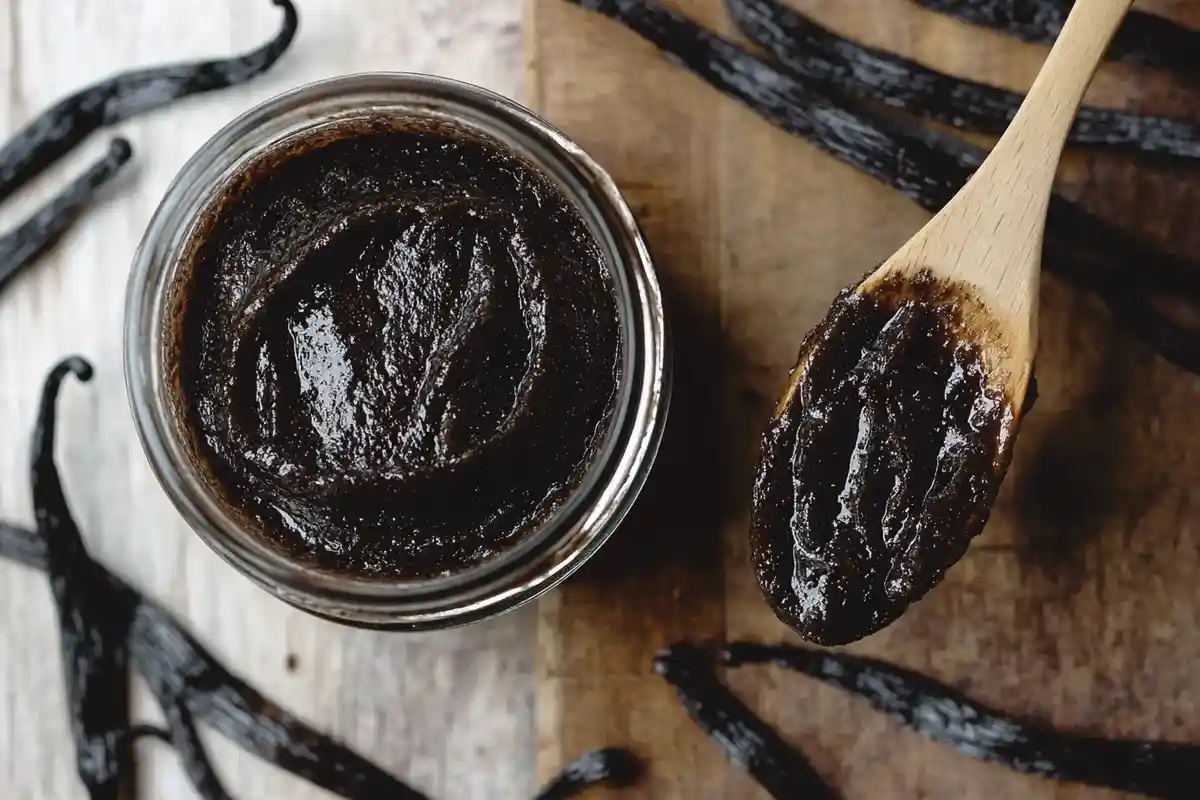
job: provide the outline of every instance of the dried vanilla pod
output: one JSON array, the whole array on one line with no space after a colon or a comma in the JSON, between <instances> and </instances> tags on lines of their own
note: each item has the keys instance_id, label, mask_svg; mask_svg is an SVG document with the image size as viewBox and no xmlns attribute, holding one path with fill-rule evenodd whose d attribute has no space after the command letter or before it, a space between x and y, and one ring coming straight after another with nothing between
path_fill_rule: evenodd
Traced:
<instances>
[{"instance_id":1,"label":"dried vanilla pod","mask_svg":"<svg viewBox=\"0 0 1200 800\"><path fill-rule=\"evenodd\" d=\"M1170 72L1187 79L1200 78L1200 68L1194 56L1200 46L1200 32L1180 25L1162 16L1134 10L1129 13L1111 43L1107 55L1109 59L1128 62ZM915 0L921 5L931 10L948 14L972 24L994 29L1031 43L1052 44L1059 33L1073 4L1073 0Z\"/></svg>"},{"instance_id":2,"label":"dried vanilla pod","mask_svg":"<svg viewBox=\"0 0 1200 800\"><path fill-rule=\"evenodd\" d=\"M247 54L228 58L147 68L122 73L92 85L62 99L21 128L0 147L0 203L84 141L96 131L192 95L223 89L243 83L267 71L288 49L298 30L298 14L291 0L271 0L285 13L280 31L263 46ZM105 155L15 229L0 237L0 291L59 238L94 200L99 189L108 182L131 157L132 151L127 139L115 137Z\"/></svg>"},{"instance_id":3,"label":"dried vanilla pod","mask_svg":"<svg viewBox=\"0 0 1200 800\"><path fill-rule=\"evenodd\" d=\"M339 742L305 724L224 668L164 608L144 597L91 558L69 509L54 459L57 392L69 374L86 382L93 372L86 360L72 356L56 365L47 379L34 437L32 479L37 532L0 523L0 556L47 573L60 613L64 662L80 776L92 800L117 800L130 784L136 767L131 750L136 737L153 737L173 745L190 780L203 800L224 800L229 796L197 733L198 724L205 725L259 758L348 800L430 800ZM571 765L548 788L546 798L569 798L597 784L623 785L637 778L636 758L625 751L612 749L587 755ZM165 712L166 728L131 724L127 692L129 664L144 678Z\"/></svg>"},{"instance_id":4,"label":"dried vanilla pod","mask_svg":"<svg viewBox=\"0 0 1200 800\"><path fill-rule=\"evenodd\" d=\"M746 36L770 53L785 68L802 77L820 82L830 89L863 100L876 101L918 116L968 131L1002 134L1024 99L1023 94L979 82L944 74L913 60L839 36L780 0L725 0L732 19ZM1116 110L1084 106L1078 110L1068 141L1073 145L1188 159L1200 158L1200 129L1187 120L1137 114Z\"/></svg>"}]
</instances>

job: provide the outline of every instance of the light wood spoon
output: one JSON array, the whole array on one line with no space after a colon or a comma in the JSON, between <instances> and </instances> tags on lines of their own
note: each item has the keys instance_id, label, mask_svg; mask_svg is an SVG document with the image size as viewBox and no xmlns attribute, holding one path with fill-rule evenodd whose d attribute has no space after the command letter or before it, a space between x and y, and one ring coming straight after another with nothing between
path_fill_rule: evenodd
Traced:
<instances>
[{"instance_id":1,"label":"light wood spoon","mask_svg":"<svg viewBox=\"0 0 1200 800\"><path fill-rule=\"evenodd\" d=\"M981 531L1009 464L1028 389L1036 347L1040 256L1053 180L1071 123L1102 56L1133 0L1077 0L1061 34L1009 128L971 179L917 235L859 284L844 291L802 343L790 385L764 435L751 524L751 551L761 590L779 618L810 641L828 645L848 643L887 626L939 582Z\"/></svg>"},{"instance_id":2,"label":"light wood spoon","mask_svg":"<svg viewBox=\"0 0 1200 800\"><path fill-rule=\"evenodd\" d=\"M1056 42L1016 116L978 171L939 213L860 285L859 291L867 293L890 278L913 276L927 270L936 279L966 286L982 306L980 319L972 319L973 309L961 309L997 388L1004 387L1014 407L1020 408L1028 385L1037 343L1039 271L1048 205L1059 160L1075 114L1109 43L1134 0L1077 0Z\"/></svg>"}]
</instances>

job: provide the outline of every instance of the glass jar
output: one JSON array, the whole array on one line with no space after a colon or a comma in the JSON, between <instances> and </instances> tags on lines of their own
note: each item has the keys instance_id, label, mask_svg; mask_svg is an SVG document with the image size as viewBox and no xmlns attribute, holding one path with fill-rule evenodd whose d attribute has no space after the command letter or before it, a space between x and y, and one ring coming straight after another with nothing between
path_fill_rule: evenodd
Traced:
<instances>
[{"instance_id":1,"label":"glass jar","mask_svg":"<svg viewBox=\"0 0 1200 800\"><path fill-rule=\"evenodd\" d=\"M135 258L128 289L124 337L127 388L139 437L160 483L191 527L224 559L268 591L299 608L333 620L366 626L413 630L449 627L489 617L527 602L561 582L595 553L619 524L642 487L655 456L665 420L670 384L668 333L658 284L648 251L632 215L612 179L564 134L517 103L472 85L426 75L381 73L348 76L319 82L276 97L240 116L210 139L179 173L154 215ZM202 213L243 165L286 138L349 119L381 114L464 127L505 144L558 184L593 232L613 276L622 331L621 376L610 432L578 487L544 524L498 556L456 574L411 582L370 580L325 572L290 559L230 517L185 453L183 424L172 408L164 367L164 313L183 252Z\"/></svg>"}]
</instances>

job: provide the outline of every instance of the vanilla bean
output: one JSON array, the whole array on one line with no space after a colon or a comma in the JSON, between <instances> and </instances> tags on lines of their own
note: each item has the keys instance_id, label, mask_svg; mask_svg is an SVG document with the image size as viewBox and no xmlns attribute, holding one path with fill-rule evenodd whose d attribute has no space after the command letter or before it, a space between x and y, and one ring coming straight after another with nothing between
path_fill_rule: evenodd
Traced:
<instances>
[{"instance_id":1,"label":"vanilla bean","mask_svg":"<svg viewBox=\"0 0 1200 800\"><path fill-rule=\"evenodd\" d=\"M873 659L793 645L769 645L741 642L728 644L719 657L727 667L768 664L796 671L867 700L871 706L928 738L964 754L1018 771L1052 779L1081 783L1161 798L1194 797L1196 786L1200 785L1200 746L1151 740L1114 739L1065 733L999 712L976 702L952 688L920 674Z\"/></svg>"},{"instance_id":2,"label":"vanilla bean","mask_svg":"<svg viewBox=\"0 0 1200 800\"><path fill-rule=\"evenodd\" d=\"M0 522L0 557L24 566L43 572L47 570L45 543L35 531Z\"/></svg>"},{"instance_id":3,"label":"vanilla bean","mask_svg":"<svg viewBox=\"0 0 1200 800\"><path fill-rule=\"evenodd\" d=\"M372 763L310 727L227 671L162 608L144 601L139 604L133 621L130 648L135 668L144 678L163 707L177 706L251 754L340 796L362 800L384 796L398 800L426 800L426 796L402 783Z\"/></svg>"},{"instance_id":4,"label":"vanilla bean","mask_svg":"<svg viewBox=\"0 0 1200 800\"><path fill-rule=\"evenodd\" d=\"M840 797L816 772L802 755L782 740L774 730L755 715L721 683L716 674L713 655L691 644L679 643L656 655L654 663L655 671L673 687L688 714L724 751L729 760L746 770L771 796L780 800L833 800Z\"/></svg>"},{"instance_id":5,"label":"vanilla bean","mask_svg":"<svg viewBox=\"0 0 1200 800\"><path fill-rule=\"evenodd\" d=\"M33 437L32 494L38 533L45 546L45 565L58 613L66 690L71 716L78 774L91 800L118 800L122 792L122 746L130 726L126 645L129 617L128 598L113 596L103 573L88 556L78 529L70 513L54 461L57 395L64 379L72 374L82 382L92 379L92 367L81 358L69 358L56 365L45 382Z\"/></svg>"},{"instance_id":6,"label":"vanilla bean","mask_svg":"<svg viewBox=\"0 0 1200 800\"><path fill-rule=\"evenodd\" d=\"M55 243L92 201L101 187L110 180L131 157L132 151L129 142L121 137L112 141L106 154L60 193L12 231L0 237L0 290L24 268L30 264Z\"/></svg>"},{"instance_id":7,"label":"vanilla bean","mask_svg":"<svg viewBox=\"0 0 1200 800\"><path fill-rule=\"evenodd\" d=\"M185 771L194 788L203 800L231 800L213 766L198 732L191 714L177 698L168 698L158 697L163 706L168 725L169 740L178 754Z\"/></svg>"},{"instance_id":8,"label":"vanilla bean","mask_svg":"<svg viewBox=\"0 0 1200 800\"><path fill-rule=\"evenodd\" d=\"M85 88L61 100L19 130L0 150L0 202L99 129L161 107L185 97L241 84L267 71L289 47L298 29L298 14L291 0L272 0L284 13L283 26L271 40L256 50L237 57L155 67L122 73Z\"/></svg>"},{"instance_id":9,"label":"vanilla bean","mask_svg":"<svg viewBox=\"0 0 1200 800\"><path fill-rule=\"evenodd\" d=\"M298 29L298 14L291 0L272 0L284 13L283 25L275 36L260 48L237 57L148 68L119 74L66 97L31 121L0 147L0 203L83 141L93 132L188 96L217 90L244 83L269 69L289 47ZM0 238L0 293L19 272L38 258L64 233L94 199L99 189L129 160L132 150L127 140L117 137L110 145L108 153L18 227Z\"/></svg>"},{"instance_id":10,"label":"vanilla bean","mask_svg":"<svg viewBox=\"0 0 1200 800\"><path fill-rule=\"evenodd\" d=\"M962 130L1001 134L1014 117L1025 95L986 84L944 74L910 59L840 37L779 0L725 0L731 16L741 31L788 69L801 76L860 99L876 101ZM1078 110L1068 140L1072 144L1192 159L1200 158L1200 129L1186 120L1149 116L1084 106Z\"/></svg>"},{"instance_id":11,"label":"vanilla bean","mask_svg":"<svg viewBox=\"0 0 1200 800\"><path fill-rule=\"evenodd\" d=\"M34 438L33 487L37 532L0 522L0 556L47 573L60 611L64 658L79 774L92 800L117 800L133 775L132 743L139 736L152 736L173 745L192 784L204 800L225 800L229 797L198 735L197 725L202 723L249 753L348 800L430 800L326 734L317 731L266 698L223 667L165 609L140 594L92 560L71 515L54 460L57 393L67 374L85 381L91 377L91 365L76 356L58 364L47 379ZM638 778L637 760L626 751L611 749L590 753L573 763L541 795L542 800L573 797L593 785L625 785ZM128 717L128 663L144 678L164 711L168 729L131 724Z\"/></svg>"},{"instance_id":12,"label":"vanilla bean","mask_svg":"<svg viewBox=\"0 0 1200 800\"><path fill-rule=\"evenodd\" d=\"M1161 16L1132 10L1128 15L1114 37L1107 52L1108 59L1124 61L1172 72L1186 78L1200 78L1200 65L1195 56L1200 46L1200 32L1180 25ZM915 0L921 5L931 10L948 14L970 23L994 29L1031 43L1052 44L1060 33L1073 4L1073 0Z\"/></svg>"}]
</instances>

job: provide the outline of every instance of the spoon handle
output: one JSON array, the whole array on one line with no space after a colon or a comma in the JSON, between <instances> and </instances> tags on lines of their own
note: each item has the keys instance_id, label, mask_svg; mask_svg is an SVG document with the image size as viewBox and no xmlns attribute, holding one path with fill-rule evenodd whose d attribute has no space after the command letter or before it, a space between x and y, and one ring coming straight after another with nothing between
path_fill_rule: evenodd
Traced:
<instances>
[{"instance_id":1,"label":"spoon handle","mask_svg":"<svg viewBox=\"0 0 1200 800\"><path fill-rule=\"evenodd\" d=\"M1047 210L1058 164L1073 118L1108 45L1134 0L1076 0L1056 43L1012 123L972 178L926 225L859 286L865 293L894 275L918 275L924 273L965 286L984 313L976 320L980 345L989 351L989 368L1006 382L1014 398L1023 397L1037 343L1039 276Z\"/></svg>"},{"instance_id":2,"label":"spoon handle","mask_svg":"<svg viewBox=\"0 0 1200 800\"><path fill-rule=\"evenodd\" d=\"M926 266L943 275L951 275L972 284L985 302L1005 319L1021 322L1023 345L1032 350L1036 341L1038 276L1047 209L1061 153L1074 116L1107 46L1134 0L1077 0L1056 43L1008 129L964 188L886 264L910 270Z\"/></svg>"},{"instance_id":3,"label":"spoon handle","mask_svg":"<svg viewBox=\"0 0 1200 800\"><path fill-rule=\"evenodd\" d=\"M1061 153L1075 116L1109 43L1134 0L1076 0L1057 40L1007 131L996 144L989 159L993 169L1002 168L1003 174L991 175L1007 187L1012 201L1035 204L1029 211L1044 217Z\"/></svg>"}]
</instances>

